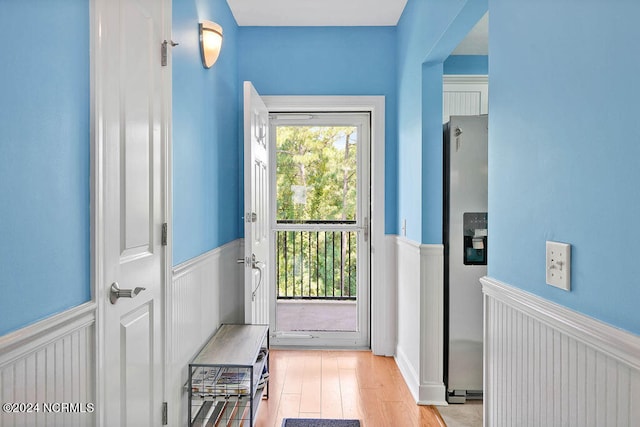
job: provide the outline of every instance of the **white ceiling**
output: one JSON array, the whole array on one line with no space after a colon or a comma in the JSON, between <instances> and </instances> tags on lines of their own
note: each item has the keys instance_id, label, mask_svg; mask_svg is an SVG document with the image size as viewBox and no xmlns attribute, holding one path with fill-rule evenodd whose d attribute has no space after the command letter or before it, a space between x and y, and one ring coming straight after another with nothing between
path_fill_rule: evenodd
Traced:
<instances>
[{"instance_id":1,"label":"white ceiling","mask_svg":"<svg viewBox=\"0 0 640 427\"><path fill-rule=\"evenodd\" d=\"M227 0L238 25L243 26L396 26L406 4L407 0ZM488 55L488 13L486 13L452 53L452 55Z\"/></svg>"},{"instance_id":2,"label":"white ceiling","mask_svg":"<svg viewBox=\"0 0 640 427\"><path fill-rule=\"evenodd\" d=\"M406 4L407 0L227 0L238 25L243 26L396 26Z\"/></svg>"},{"instance_id":3,"label":"white ceiling","mask_svg":"<svg viewBox=\"0 0 640 427\"><path fill-rule=\"evenodd\" d=\"M460 43L452 53L452 55L488 55L488 39L489 17L489 13L487 12L474 27L465 38Z\"/></svg>"}]
</instances>

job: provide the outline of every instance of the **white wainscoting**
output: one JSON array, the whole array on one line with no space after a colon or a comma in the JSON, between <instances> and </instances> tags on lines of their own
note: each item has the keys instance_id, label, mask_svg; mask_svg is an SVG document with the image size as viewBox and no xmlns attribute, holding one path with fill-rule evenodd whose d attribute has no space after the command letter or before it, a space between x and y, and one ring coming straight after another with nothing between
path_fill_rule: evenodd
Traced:
<instances>
[{"instance_id":1,"label":"white wainscoting","mask_svg":"<svg viewBox=\"0 0 640 427\"><path fill-rule=\"evenodd\" d=\"M419 393L420 350L420 263L420 251L419 244L398 236L397 241L397 284L398 324L396 358L398 366L412 394L417 402Z\"/></svg>"},{"instance_id":2,"label":"white wainscoting","mask_svg":"<svg viewBox=\"0 0 640 427\"><path fill-rule=\"evenodd\" d=\"M485 379L484 408L486 426L640 426L640 337L618 329L493 279L483 277L484 307Z\"/></svg>"},{"instance_id":3,"label":"white wainscoting","mask_svg":"<svg viewBox=\"0 0 640 427\"><path fill-rule=\"evenodd\" d=\"M488 75L443 75L443 123L449 122L451 116L488 114Z\"/></svg>"},{"instance_id":4,"label":"white wainscoting","mask_svg":"<svg viewBox=\"0 0 640 427\"><path fill-rule=\"evenodd\" d=\"M443 245L422 245L402 237L397 237L397 275L398 303L397 307L398 321L396 360L400 370L415 400L420 404L429 404L446 405L446 392L443 379Z\"/></svg>"},{"instance_id":5,"label":"white wainscoting","mask_svg":"<svg viewBox=\"0 0 640 427\"><path fill-rule=\"evenodd\" d=\"M372 312L371 331L373 353L377 355L392 356L396 354L397 338L397 294L397 235L385 235L384 241L385 247L384 256L372 259L372 261L385 264L383 268L372 268L372 275L382 275L383 279L378 281L378 286L372 282L371 308ZM374 254L382 252L373 247Z\"/></svg>"},{"instance_id":6,"label":"white wainscoting","mask_svg":"<svg viewBox=\"0 0 640 427\"><path fill-rule=\"evenodd\" d=\"M243 246L241 240L236 240L177 266L173 268L173 275L168 295L169 318L168 333L168 360L167 390L171 390L168 400L169 425L187 425L187 393L182 389L188 378L188 364L206 341L222 323L242 323L244 318L243 287L243 265L237 264L237 259L242 257Z\"/></svg>"},{"instance_id":7,"label":"white wainscoting","mask_svg":"<svg viewBox=\"0 0 640 427\"><path fill-rule=\"evenodd\" d=\"M38 412L26 413L7 413L0 410L0 426L40 426L81 427L96 425L96 413L87 404L95 405L95 303L87 303L1 337L0 338L0 403L26 403L39 404ZM79 404L73 409L84 412L65 412L56 411L57 406L44 405L66 403Z\"/></svg>"}]
</instances>

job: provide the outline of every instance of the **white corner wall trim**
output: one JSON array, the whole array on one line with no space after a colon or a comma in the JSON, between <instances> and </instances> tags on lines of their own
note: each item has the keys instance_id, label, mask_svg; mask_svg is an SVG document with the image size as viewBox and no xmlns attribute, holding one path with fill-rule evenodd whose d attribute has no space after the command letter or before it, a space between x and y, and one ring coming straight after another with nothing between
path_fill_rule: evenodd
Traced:
<instances>
[{"instance_id":1,"label":"white corner wall trim","mask_svg":"<svg viewBox=\"0 0 640 427\"><path fill-rule=\"evenodd\" d=\"M0 366L3 366L54 342L74 331L85 328L95 323L96 313L96 306L95 302L88 302L81 305L52 316L0 337Z\"/></svg>"},{"instance_id":2,"label":"white corner wall trim","mask_svg":"<svg viewBox=\"0 0 640 427\"><path fill-rule=\"evenodd\" d=\"M444 356L444 244L421 244L420 249L421 271L421 308L420 312L421 330L421 369L419 399L418 403L425 405L447 405L444 378L443 360Z\"/></svg>"},{"instance_id":3,"label":"white corner wall trim","mask_svg":"<svg viewBox=\"0 0 640 427\"><path fill-rule=\"evenodd\" d=\"M503 302L572 337L596 349L610 357L614 358L640 371L640 337L569 309L491 278L486 277L481 279L484 294Z\"/></svg>"},{"instance_id":4,"label":"white corner wall trim","mask_svg":"<svg viewBox=\"0 0 640 427\"><path fill-rule=\"evenodd\" d=\"M421 245L414 241L402 236L396 236L396 240L398 247L406 251L410 251L414 254L420 256Z\"/></svg>"},{"instance_id":5,"label":"white corner wall trim","mask_svg":"<svg viewBox=\"0 0 640 427\"><path fill-rule=\"evenodd\" d=\"M444 247L440 244L421 244L403 237L397 237L397 292L398 342L396 350L396 359L401 372L417 403L424 405L446 405L446 391L443 380L444 322L443 315L444 291L443 286L444 264Z\"/></svg>"},{"instance_id":6,"label":"white corner wall trim","mask_svg":"<svg viewBox=\"0 0 640 427\"><path fill-rule=\"evenodd\" d=\"M484 426L529 426L554 425L597 426L640 426L640 360L640 337L566 308L491 278L481 278L484 296Z\"/></svg>"}]
</instances>

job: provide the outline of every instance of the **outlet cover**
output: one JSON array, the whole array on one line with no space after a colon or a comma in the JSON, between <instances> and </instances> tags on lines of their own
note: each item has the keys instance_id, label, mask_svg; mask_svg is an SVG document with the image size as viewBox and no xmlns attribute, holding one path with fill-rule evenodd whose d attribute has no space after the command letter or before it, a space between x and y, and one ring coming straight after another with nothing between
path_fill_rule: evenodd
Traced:
<instances>
[{"instance_id":1,"label":"outlet cover","mask_svg":"<svg viewBox=\"0 0 640 427\"><path fill-rule=\"evenodd\" d=\"M546 243L546 283L552 286L568 291L570 291L571 266L571 244L548 241Z\"/></svg>"}]
</instances>

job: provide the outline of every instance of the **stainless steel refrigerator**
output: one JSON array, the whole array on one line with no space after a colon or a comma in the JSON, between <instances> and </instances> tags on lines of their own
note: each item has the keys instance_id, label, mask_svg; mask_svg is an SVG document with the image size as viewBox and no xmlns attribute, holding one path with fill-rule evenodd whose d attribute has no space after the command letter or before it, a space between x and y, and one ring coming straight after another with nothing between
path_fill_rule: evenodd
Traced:
<instances>
[{"instance_id":1,"label":"stainless steel refrigerator","mask_svg":"<svg viewBox=\"0 0 640 427\"><path fill-rule=\"evenodd\" d=\"M445 293L445 344L444 371L448 403L464 403L467 399L482 398L483 380L483 300L479 279L487 274L487 229L488 121L486 115L478 116L451 116L450 121L444 125L444 168L443 239L445 251Z\"/></svg>"}]
</instances>

